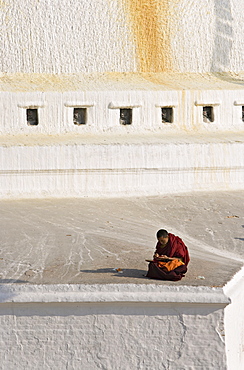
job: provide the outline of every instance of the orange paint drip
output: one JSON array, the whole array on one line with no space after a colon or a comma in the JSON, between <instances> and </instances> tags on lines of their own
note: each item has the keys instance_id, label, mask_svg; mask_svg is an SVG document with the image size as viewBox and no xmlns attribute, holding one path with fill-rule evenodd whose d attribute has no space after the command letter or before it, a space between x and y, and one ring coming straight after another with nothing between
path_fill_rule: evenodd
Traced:
<instances>
[{"instance_id":1,"label":"orange paint drip","mask_svg":"<svg viewBox=\"0 0 244 370\"><path fill-rule=\"evenodd\" d=\"M171 70L171 55L169 35L169 0L122 0L126 2L130 17L131 23L136 45L136 52L138 60L138 68L139 72L162 72Z\"/></svg>"}]
</instances>

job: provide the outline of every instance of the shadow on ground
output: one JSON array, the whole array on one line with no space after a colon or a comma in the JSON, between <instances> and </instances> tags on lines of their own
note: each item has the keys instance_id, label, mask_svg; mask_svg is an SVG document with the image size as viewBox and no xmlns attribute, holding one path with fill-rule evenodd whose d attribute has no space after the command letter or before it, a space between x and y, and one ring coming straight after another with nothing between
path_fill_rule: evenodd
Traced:
<instances>
[{"instance_id":1,"label":"shadow on ground","mask_svg":"<svg viewBox=\"0 0 244 370\"><path fill-rule=\"evenodd\" d=\"M144 270L132 269L121 269L121 271L117 271L117 269L107 268L99 268L101 269L89 270L80 270L80 272L85 273L89 273L100 274L109 273L113 276L124 277L137 278L143 279L147 279L146 277L146 273L148 273Z\"/></svg>"},{"instance_id":2,"label":"shadow on ground","mask_svg":"<svg viewBox=\"0 0 244 370\"><path fill-rule=\"evenodd\" d=\"M0 279L0 284L9 284L13 283L18 284L24 284L28 283L28 281L15 279Z\"/></svg>"}]
</instances>

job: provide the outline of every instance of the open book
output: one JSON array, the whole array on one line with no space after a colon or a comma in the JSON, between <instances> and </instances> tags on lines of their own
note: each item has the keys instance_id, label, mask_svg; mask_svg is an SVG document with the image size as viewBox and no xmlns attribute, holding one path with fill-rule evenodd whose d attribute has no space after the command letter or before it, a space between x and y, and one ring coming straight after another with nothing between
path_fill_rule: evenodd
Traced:
<instances>
[{"instance_id":1,"label":"open book","mask_svg":"<svg viewBox=\"0 0 244 370\"><path fill-rule=\"evenodd\" d=\"M176 258L169 258L171 257L166 258L162 257L159 257L155 258L155 260L152 259L146 259L145 261L149 262L153 262L153 261L158 260L156 261L168 262L173 260Z\"/></svg>"}]
</instances>

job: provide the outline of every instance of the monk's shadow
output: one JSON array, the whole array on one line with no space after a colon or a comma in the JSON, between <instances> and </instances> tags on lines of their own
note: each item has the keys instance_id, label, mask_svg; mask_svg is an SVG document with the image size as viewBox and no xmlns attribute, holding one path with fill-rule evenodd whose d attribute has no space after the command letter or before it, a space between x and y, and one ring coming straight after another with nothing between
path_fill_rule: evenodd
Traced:
<instances>
[{"instance_id":1,"label":"monk's shadow","mask_svg":"<svg viewBox=\"0 0 244 370\"><path fill-rule=\"evenodd\" d=\"M129 269L121 269L121 271L117 271L116 269L108 268L99 268L101 269L91 270L80 270L80 272L85 273L92 273L99 274L109 273L113 276L122 277L127 277L141 279L146 279L147 270Z\"/></svg>"},{"instance_id":2,"label":"monk's shadow","mask_svg":"<svg viewBox=\"0 0 244 370\"><path fill-rule=\"evenodd\" d=\"M11 279L0 279L0 284L14 284L12 283L19 284L28 284L29 282L25 280Z\"/></svg>"}]
</instances>

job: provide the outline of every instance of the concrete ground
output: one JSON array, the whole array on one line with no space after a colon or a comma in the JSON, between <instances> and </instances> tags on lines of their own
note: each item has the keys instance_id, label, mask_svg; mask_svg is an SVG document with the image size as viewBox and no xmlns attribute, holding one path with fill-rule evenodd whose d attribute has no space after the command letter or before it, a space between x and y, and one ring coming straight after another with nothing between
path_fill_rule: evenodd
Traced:
<instances>
[{"instance_id":1,"label":"concrete ground","mask_svg":"<svg viewBox=\"0 0 244 370\"><path fill-rule=\"evenodd\" d=\"M164 196L103 199L92 199L94 198L5 200L0 201L1 212L0 225L0 283L67 284L123 283L144 284L156 283L157 284L223 286L243 266L244 256L244 201L244 191L229 192L195 193L183 195L168 195ZM179 282L168 282L146 279L147 264L144 260L152 257L156 242L155 233L161 227L181 237L188 247L191 258L187 275ZM118 267L121 271L117 272Z\"/></svg>"}]
</instances>

